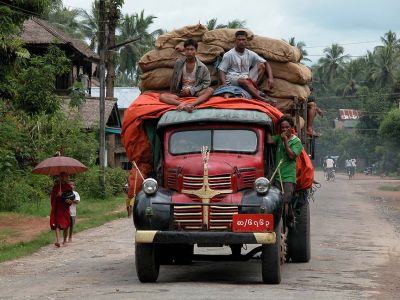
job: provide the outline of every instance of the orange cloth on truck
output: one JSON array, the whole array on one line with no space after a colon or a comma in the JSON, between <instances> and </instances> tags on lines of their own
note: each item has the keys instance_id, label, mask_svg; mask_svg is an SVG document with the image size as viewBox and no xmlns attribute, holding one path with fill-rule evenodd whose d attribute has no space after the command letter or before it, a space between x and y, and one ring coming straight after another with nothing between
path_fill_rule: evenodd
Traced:
<instances>
[{"instance_id":1,"label":"orange cloth on truck","mask_svg":"<svg viewBox=\"0 0 400 300\"><path fill-rule=\"evenodd\" d=\"M159 101L160 94L156 93L146 93L139 96L130 106L125 113L122 128L122 140L128 157L130 161L135 161L142 173L146 177L152 169L152 158L151 147L144 129L142 121L148 119L159 119L165 112L176 109L176 106L163 103ZM208 108L235 109L256 110L264 112L271 117L275 125L279 119L283 114L279 110L272 106L258 100L238 98L211 97L209 100L199 105L197 109ZM133 167L128 179L129 184L128 197L133 197L136 170ZM136 192L140 192L142 182L141 177L137 175L136 188ZM193 101L193 97L183 98L182 101ZM297 168L301 168L299 162ZM300 171L299 176L303 177ZM300 164L304 164L301 160Z\"/></svg>"}]
</instances>

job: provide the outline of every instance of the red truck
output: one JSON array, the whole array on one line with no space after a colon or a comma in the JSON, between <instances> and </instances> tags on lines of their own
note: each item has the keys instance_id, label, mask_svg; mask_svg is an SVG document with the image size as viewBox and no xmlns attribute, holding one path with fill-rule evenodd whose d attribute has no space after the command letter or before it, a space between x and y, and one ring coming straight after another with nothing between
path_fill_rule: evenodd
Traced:
<instances>
[{"instance_id":1,"label":"red truck","mask_svg":"<svg viewBox=\"0 0 400 300\"><path fill-rule=\"evenodd\" d=\"M310 214L306 191L299 191L288 210L284 209L280 190L273 183L276 167L274 160L275 149L266 143L265 135L266 131L274 132L272 119L265 112L254 110L215 108L203 108L190 113L170 110L151 120L151 126L146 127L147 136L152 136L153 176L144 179L142 189L135 198L133 210L133 218L136 229L135 244L135 258L137 275L141 282L154 282L158 278L160 265L173 263L178 264L190 263L194 259L208 259L203 256L193 254L194 246L203 247L213 247L230 246L232 254L225 257L214 256L209 259L247 260L260 253L262 279L263 283L276 284L281 282L281 266L285 261L308 262L310 258ZM251 245L252 250L242 256L241 251L244 244Z\"/></svg>"}]
</instances>

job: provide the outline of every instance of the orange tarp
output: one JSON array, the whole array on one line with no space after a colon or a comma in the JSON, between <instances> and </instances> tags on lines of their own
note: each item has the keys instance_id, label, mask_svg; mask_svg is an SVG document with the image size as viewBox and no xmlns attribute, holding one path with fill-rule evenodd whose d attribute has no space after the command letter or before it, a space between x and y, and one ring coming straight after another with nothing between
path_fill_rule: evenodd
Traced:
<instances>
[{"instance_id":1,"label":"orange tarp","mask_svg":"<svg viewBox=\"0 0 400 300\"><path fill-rule=\"evenodd\" d=\"M145 177L152 169L152 158L151 147L147 138L143 125L142 120L149 119L158 119L167 111L176 109L176 105L170 105L160 102L158 93L146 93L139 96L130 106L125 113L122 128L122 141L126 150L129 161L135 161L141 171ZM256 110L264 112L271 117L274 124L278 121L282 114L279 110L265 103L256 100L252 100L241 98L236 98L212 97L207 101L198 106L198 109L207 108L216 108L237 109ZM142 179L137 175L134 167L129 176L129 187L128 196L131 197L141 189ZM304 163L304 155L302 160L298 160L298 171ZM304 176L298 172L298 185ZM187 98L184 101L192 102L194 98ZM137 177L136 188L134 184L136 175ZM300 184L300 186L307 186L308 184Z\"/></svg>"}]
</instances>

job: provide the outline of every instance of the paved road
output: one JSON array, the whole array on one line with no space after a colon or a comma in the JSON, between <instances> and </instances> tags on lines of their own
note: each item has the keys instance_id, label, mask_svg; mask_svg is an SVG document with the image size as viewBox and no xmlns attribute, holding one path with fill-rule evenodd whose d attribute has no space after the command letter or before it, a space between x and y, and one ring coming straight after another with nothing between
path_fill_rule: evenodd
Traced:
<instances>
[{"instance_id":1,"label":"paved road","mask_svg":"<svg viewBox=\"0 0 400 300\"><path fill-rule=\"evenodd\" d=\"M257 259L247 262L196 262L189 266L161 266L159 281L155 284L141 284L136 277L134 265L133 229L131 220L123 219L112 222L100 227L77 234L73 244L57 249L52 246L44 247L32 256L0 264L0 299L28 298L37 299L75 299L79 298L88 299L175 299L351 299L373 298L378 299L392 299L399 295L400 241L392 226L382 217L374 201L367 196L368 190L358 185L356 180L350 182L339 175L335 183L324 183L317 195L317 200L311 204L312 212L312 259L310 263L302 264L287 264L283 265L282 284L273 286L261 284L260 263ZM228 249L214 249L213 251L229 253ZM200 249L203 253L207 250Z\"/></svg>"}]
</instances>

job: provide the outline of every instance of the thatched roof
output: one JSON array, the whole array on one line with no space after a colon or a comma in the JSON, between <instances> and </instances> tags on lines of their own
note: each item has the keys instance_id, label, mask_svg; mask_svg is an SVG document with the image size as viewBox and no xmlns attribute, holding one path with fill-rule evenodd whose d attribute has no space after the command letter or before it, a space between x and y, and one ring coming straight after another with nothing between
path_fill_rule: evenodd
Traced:
<instances>
[{"instance_id":1,"label":"thatched roof","mask_svg":"<svg viewBox=\"0 0 400 300\"><path fill-rule=\"evenodd\" d=\"M22 38L26 44L34 45L43 44L47 45L53 43L60 45L65 45L71 47L86 57L90 59L95 61L99 60L99 56L87 46L87 45L80 41L71 37L67 34L62 31L55 26L44 20L33 17L23 22L23 31L21 35Z\"/></svg>"},{"instance_id":2,"label":"thatched roof","mask_svg":"<svg viewBox=\"0 0 400 300\"><path fill-rule=\"evenodd\" d=\"M79 114L81 117L84 127L88 129L93 127L98 126L100 118L99 105L99 98L92 97L88 97L85 102L83 102L78 111L76 108L72 108L69 106L70 102L70 98L63 98L62 107L63 111L72 118ZM113 109L117 101L110 99L105 99L105 119L107 123L111 115Z\"/></svg>"}]
</instances>

